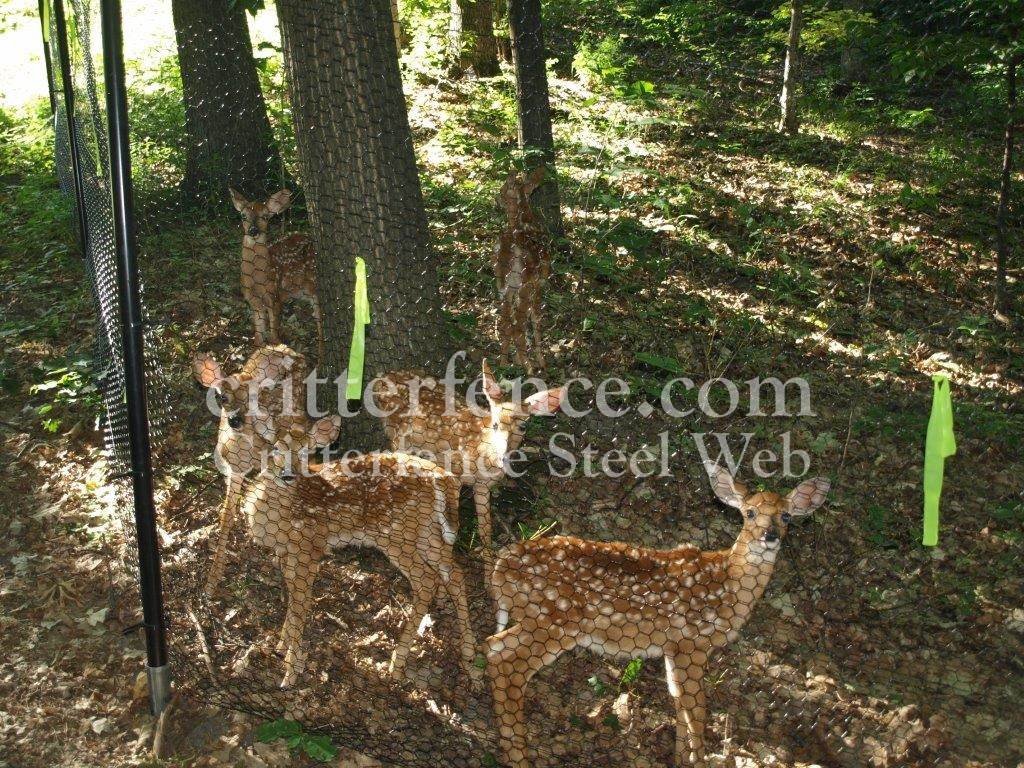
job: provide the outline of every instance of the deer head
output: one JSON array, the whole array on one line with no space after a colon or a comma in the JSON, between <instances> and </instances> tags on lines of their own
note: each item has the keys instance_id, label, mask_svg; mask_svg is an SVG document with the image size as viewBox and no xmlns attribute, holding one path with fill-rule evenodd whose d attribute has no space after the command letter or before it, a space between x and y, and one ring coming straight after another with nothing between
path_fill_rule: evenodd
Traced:
<instances>
[{"instance_id":1,"label":"deer head","mask_svg":"<svg viewBox=\"0 0 1024 768\"><path fill-rule=\"evenodd\" d=\"M499 450L500 455L519 448L525 429L525 422L533 416L554 416L560 408L565 392L565 386L541 391L520 402L509 400L494 376L486 359L482 362L482 379L483 389L489 405L491 429L495 435L502 436L507 443L503 450Z\"/></svg>"},{"instance_id":2,"label":"deer head","mask_svg":"<svg viewBox=\"0 0 1024 768\"><path fill-rule=\"evenodd\" d=\"M270 218L281 213L291 205L291 192L286 189L280 190L269 197L265 202L251 201L234 189L229 187L229 192L235 208L241 215L242 219L243 233L252 238L265 238L268 228Z\"/></svg>"},{"instance_id":3,"label":"deer head","mask_svg":"<svg viewBox=\"0 0 1024 768\"><path fill-rule=\"evenodd\" d=\"M740 511L743 516L743 526L732 552L741 555L749 563L755 566L774 562L783 540L792 522L808 516L824 502L831 484L829 479L818 477L803 481L786 496L771 492L750 493L745 485L732 477L727 470L708 460L705 464L715 494L721 502Z\"/></svg>"},{"instance_id":4,"label":"deer head","mask_svg":"<svg viewBox=\"0 0 1024 768\"><path fill-rule=\"evenodd\" d=\"M199 354L193 361L193 371L200 384L208 389L208 402L212 410L220 414L216 457L220 471L227 476L243 476L256 468L262 452L275 441L278 430L306 425L301 379L304 374L304 358L282 345L275 347L264 347L254 354L237 374L225 375L219 362L209 354ZM294 375L300 379L299 383L292 381Z\"/></svg>"}]
</instances>

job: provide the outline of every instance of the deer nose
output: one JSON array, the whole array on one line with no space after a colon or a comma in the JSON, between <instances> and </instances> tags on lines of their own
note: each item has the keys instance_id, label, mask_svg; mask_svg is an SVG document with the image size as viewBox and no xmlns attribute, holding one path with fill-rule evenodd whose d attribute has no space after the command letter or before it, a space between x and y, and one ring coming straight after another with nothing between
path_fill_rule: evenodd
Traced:
<instances>
[{"instance_id":1,"label":"deer nose","mask_svg":"<svg viewBox=\"0 0 1024 768\"><path fill-rule=\"evenodd\" d=\"M260 232L258 226L254 225L250 225L247 230L247 234L252 237L258 236Z\"/></svg>"},{"instance_id":2,"label":"deer nose","mask_svg":"<svg viewBox=\"0 0 1024 768\"><path fill-rule=\"evenodd\" d=\"M765 535L765 541L769 543L775 542L779 540L779 534L777 529L771 527Z\"/></svg>"},{"instance_id":3,"label":"deer nose","mask_svg":"<svg viewBox=\"0 0 1024 768\"><path fill-rule=\"evenodd\" d=\"M228 422L229 426L233 429L240 429L244 421L240 415L234 415L228 418Z\"/></svg>"}]
</instances>

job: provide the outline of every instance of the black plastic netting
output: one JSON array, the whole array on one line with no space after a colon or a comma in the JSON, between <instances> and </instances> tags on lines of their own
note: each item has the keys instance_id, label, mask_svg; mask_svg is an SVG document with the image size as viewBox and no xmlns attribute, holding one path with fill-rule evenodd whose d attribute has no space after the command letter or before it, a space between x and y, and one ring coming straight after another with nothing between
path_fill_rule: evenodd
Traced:
<instances>
[{"instance_id":1,"label":"black plastic netting","mask_svg":"<svg viewBox=\"0 0 1024 768\"><path fill-rule=\"evenodd\" d=\"M95 304L96 332L93 361L96 382L103 399L101 417L108 462L108 477L113 489L116 509L112 510L124 533L123 552L126 567L134 573L138 563L133 514L130 497L130 470L122 339L110 187L109 142L102 84L103 58L92 50L98 43L98 11L90 0L71 0L65 7L48 15L50 46L56 57L61 38L59 14L63 15L67 54L71 67L70 88L74 120L69 122L61 67L56 63L51 69L51 92L56 95L54 119L56 168L62 192L77 201L83 257ZM164 394L158 369L152 363L149 367L150 430L156 440L161 437L165 414ZM76 183L72 159L72 145L77 149L79 179ZM148 326L143 333L152 346L152 331Z\"/></svg>"},{"instance_id":2,"label":"black plastic netting","mask_svg":"<svg viewBox=\"0 0 1024 768\"><path fill-rule=\"evenodd\" d=\"M500 16L493 80L461 73L473 60L447 61L435 79L400 63L400 55L446 45L443 29L412 37L395 24L388 0L282 1L250 18L241 2L176 0L158 11L124 0L125 38L145 36L149 46L128 51L129 109L140 265L146 290L148 381L171 662L178 693L273 720L288 718L387 765L680 765L709 754L737 765L1010 765L1020 759L1018 644L994 642L954 607L913 618L918 601L946 600L927 555L904 565L911 527L897 540L860 522L865 493L847 481L871 476L873 427L901 410L927 407L920 392L896 404L875 393L852 405L856 376L829 369L821 321L807 315L799 341L783 337L772 300L750 309L716 282L714 259L731 259L728 216L700 251L686 248L687 200L657 200L639 222L616 204L643 188L643 154L630 141L663 132L697 145L716 129L707 107L723 89L776 90L780 66L753 43L753 29L735 29L734 56L716 59L696 45L664 71L693 88L691 123L650 107L644 78L627 83L645 117L609 107L602 120L622 126L615 139L582 137L563 167L564 117L594 107L562 71L546 71L539 3L511 2L511 24ZM73 0L68 10L88 263L97 301L97 370L104 389L112 478L125 476L127 450L97 11L88 0ZM778 270L776 285L810 307L848 278L835 270L817 293L801 287L799 268ZM706 471L698 445L720 454L718 436L748 449L738 475ZM358 326L361 267L366 285L365 372L345 396ZM755 456L781 444L802 476L758 477ZM55 118L61 186L73 194L64 104ZM687 183L696 199L728 163L728 146ZM580 47L576 70L600 81L603 43ZM613 170L614 189L596 175L623 146L633 165ZM798 77L810 93L826 67L811 54ZM547 30L549 42L579 34L570 19ZM636 353L629 342L654 328L655 348ZM447 403L443 379L449 363L460 379ZM454 102L469 103L473 128L451 113ZM573 234L597 229L596 247L580 247ZM479 2L463 4L462 24L474 23ZM894 503L895 490L879 488L879 505ZM716 323L747 313L729 332ZM513 387L529 370L538 380ZM369 403L393 412L377 419Z\"/></svg>"}]
</instances>

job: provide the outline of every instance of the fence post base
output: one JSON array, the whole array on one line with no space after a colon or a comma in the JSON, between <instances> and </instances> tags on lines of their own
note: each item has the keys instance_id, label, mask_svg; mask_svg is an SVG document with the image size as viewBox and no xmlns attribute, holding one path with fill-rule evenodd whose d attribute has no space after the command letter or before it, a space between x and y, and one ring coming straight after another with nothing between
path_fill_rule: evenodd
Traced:
<instances>
[{"instance_id":1,"label":"fence post base","mask_svg":"<svg viewBox=\"0 0 1024 768\"><path fill-rule=\"evenodd\" d=\"M157 667L147 666L147 674L150 699L150 708L153 715L158 718L167 706L171 696L171 678L169 665L165 664Z\"/></svg>"}]
</instances>

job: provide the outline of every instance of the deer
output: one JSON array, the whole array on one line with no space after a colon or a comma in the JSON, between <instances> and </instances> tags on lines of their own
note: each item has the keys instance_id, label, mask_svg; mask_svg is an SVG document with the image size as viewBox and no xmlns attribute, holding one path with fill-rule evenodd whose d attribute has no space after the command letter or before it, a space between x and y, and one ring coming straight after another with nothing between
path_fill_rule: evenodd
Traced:
<instances>
[{"instance_id":1,"label":"deer","mask_svg":"<svg viewBox=\"0 0 1024 768\"><path fill-rule=\"evenodd\" d=\"M492 520L490 508L491 491L505 475L505 458L521 446L527 420L535 416L553 416L559 411L566 387L547 389L531 395L520 403L507 398L485 358L482 363L482 385L488 404L486 413L468 405L458 406L449 400L438 380L418 371L399 371L388 373L374 380L371 385L375 403L382 415L386 436L393 450L425 455L443 466L472 490L479 534L485 563L492 562Z\"/></svg>"},{"instance_id":2,"label":"deer","mask_svg":"<svg viewBox=\"0 0 1024 768\"><path fill-rule=\"evenodd\" d=\"M309 236L301 233L290 233L269 244L267 236L270 219L286 210L292 203L291 191L284 189L276 192L263 202L249 200L233 188L228 189L234 206L241 215L243 235L241 269L241 286L243 294L253 313L256 345L280 342L280 316L284 303L293 299L304 299L310 304L317 327L318 339L318 359L322 361L324 341L322 316L318 299L315 270L315 248Z\"/></svg>"},{"instance_id":3,"label":"deer","mask_svg":"<svg viewBox=\"0 0 1024 768\"><path fill-rule=\"evenodd\" d=\"M431 603L443 592L455 605L461 644L461 661L474 686L482 682L483 672L475 666L476 646L470 626L464 576L454 557L456 534L448 516L457 510L460 481L428 460L402 453L369 453L316 465L308 462L309 453L330 444L337 437L341 417L325 417L310 425L291 423L281 432L262 471L246 485L241 506L253 540L273 552L281 568L287 592L287 607L278 649L285 651L282 689L294 686L305 669L307 653L302 637L312 607L314 582L325 559L334 548L358 544L379 549L408 580L412 591L412 608L390 662L389 673L396 681L405 676L406 664L417 628L422 627Z\"/></svg>"},{"instance_id":4,"label":"deer","mask_svg":"<svg viewBox=\"0 0 1024 768\"><path fill-rule=\"evenodd\" d=\"M275 443L277 425L274 419L291 423L305 419L305 380L307 369L305 357L284 345L267 345L255 351L236 374L226 375L218 361L210 354L199 354L193 360L193 371L198 382L212 393L219 415L218 435L214 456L216 465L225 478L225 497L221 507L210 569L204 592L211 599L224 576L228 541L237 516L244 477L260 466L262 455ZM256 419L259 410L265 411L265 419Z\"/></svg>"},{"instance_id":5,"label":"deer","mask_svg":"<svg viewBox=\"0 0 1024 768\"><path fill-rule=\"evenodd\" d=\"M546 235L529 201L530 194L543 183L546 170L544 166L540 166L523 178L514 172L509 175L500 190L497 200L507 213L508 225L499 235L494 252L492 262L500 303L497 316L496 331L501 347L500 364L507 365L509 347L514 344L516 361L532 375L535 363L541 370L545 368L540 330L543 282L550 276L551 262ZM527 333L532 330L533 356L527 356Z\"/></svg>"},{"instance_id":6,"label":"deer","mask_svg":"<svg viewBox=\"0 0 1024 768\"><path fill-rule=\"evenodd\" d=\"M607 657L652 659L663 657L667 684L676 709L675 765L704 766L704 734L707 715L703 681L711 652L734 641L760 599L773 574L781 543L792 521L808 516L825 501L831 482L821 477L803 481L785 497L771 492L753 493L712 461L704 464L719 501L742 512L743 525L731 549L709 552L688 544L665 550L561 536L518 542L500 552L491 574L490 587L497 606L497 631L486 640L487 664L505 764L511 768L531 767L524 712L526 686L534 675L573 648L587 648Z\"/></svg>"}]
</instances>

